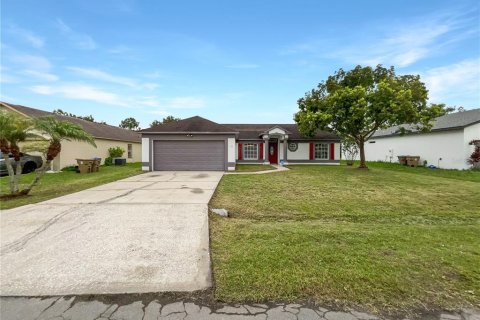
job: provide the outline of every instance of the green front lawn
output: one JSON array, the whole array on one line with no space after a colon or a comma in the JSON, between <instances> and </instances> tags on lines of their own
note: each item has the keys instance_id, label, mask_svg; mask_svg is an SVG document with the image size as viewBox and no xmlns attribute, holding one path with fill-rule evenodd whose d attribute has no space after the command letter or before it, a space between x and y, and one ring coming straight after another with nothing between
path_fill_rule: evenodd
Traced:
<instances>
[{"instance_id":1,"label":"green front lawn","mask_svg":"<svg viewBox=\"0 0 480 320\"><path fill-rule=\"evenodd\" d=\"M232 175L224 176L211 202L212 207L229 209L231 218L211 217L211 237L213 266L216 285L215 298L229 302L252 301L292 301L312 299L319 304L353 306L370 311L394 312L480 305L480 172L447 171L371 164L368 171L345 166L290 166L291 170L268 175Z\"/></svg>"},{"instance_id":2,"label":"green front lawn","mask_svg":"<svg viewBox=\"0 0 480 320\"><path fill-rule=\"evenodd\" d=\"M235 168L235 171L238 172L255 172L260 171L275 170L276 168L270 165L258 164L237 164Z\"/></svg>"},{"instance_id":3,"label":"green front lawn","mask_svg":"<svg viewBox=\"0 0 480 320\"><path fill-rule=\"evenodd\" d=\"M24 196L11 199L0 199L0 209L7 209L23 205L35 203L86 189L142 173L140 163L131 163L124 166L102 166L98 172L87 174L79 174L73 171L64 171L56 173L46 173L40 181L38 185L34 187L28 196ZM9 193L9 176L0 177L0 197ZM22 182L26 184L32 181L36 174L32 173L27 175L22 175Z\"/></svg>"}]
</instances>

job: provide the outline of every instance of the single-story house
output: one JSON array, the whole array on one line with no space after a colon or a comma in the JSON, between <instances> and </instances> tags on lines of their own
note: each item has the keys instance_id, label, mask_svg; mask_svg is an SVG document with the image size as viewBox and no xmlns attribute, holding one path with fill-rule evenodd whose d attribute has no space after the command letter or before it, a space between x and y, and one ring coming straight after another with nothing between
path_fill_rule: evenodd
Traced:
<instances>
[{"instance_id":1,"label":"single-story house","mask_svg":"<svg viewBox=\"0 0 480 320\"><path fill-rule=\"evenodd\" d=\"M319 164L338 165L340 161L340 138L331 132L319 131L312 137L306 137L300 133L296 124L219 124L198 116L194 116L180 121L163 124L139 131L142 135L142 168L146 171L169 170L216 170L220 171L235 170L236 163L280 164Z\"/></svg>"},{"instance_id":2,"label":"single-story house","mask_svg":"<svg viewBox=\"0 0 480 320\"><path fill-rule=\"evenodd\" d=\"M92 135L95 139L96 148L84 142L62 140L62 148L61 152L54 160L52 164L52 170L57 171L68 166L77 165L76 158L85 159L90 159L96 157L102 158L102 164L105 158L109 156L108 149L112 147L121 147L126 151L124 155L128 162L140 162L141 158L141 136L137 132L101 123L93 122L77 118L60 115L54 113L32 108L4 102L0 102L0 110L4 110L8 112L14 112L23 116L32 118L44 116L52 116L62 121L66 121L80 125L88 133Z\"/></svg>"},{"instance_id":3,"label":"single-story house","mask_svg":"<svg viewBox=\"0 0 480 320\"><path fill-rule=\"evenodd\" d=\"M472 140L476 140L480 139L480 109L475 109L448 114L437 118L434 122L431 132L425 133L414 131L401 135L399 131L400 125L382 130L378 130L365 145L365 155L367 161L375 161L398 162L398 156L419 156L421 165L425 160L428 165L433 165L441 168L450 169L467 169L471 166L467 164L466 160L474 150L474 146L469 144ZM407 129L412 131L412 126L403 126Z\"/></svg>"}]
</instances>

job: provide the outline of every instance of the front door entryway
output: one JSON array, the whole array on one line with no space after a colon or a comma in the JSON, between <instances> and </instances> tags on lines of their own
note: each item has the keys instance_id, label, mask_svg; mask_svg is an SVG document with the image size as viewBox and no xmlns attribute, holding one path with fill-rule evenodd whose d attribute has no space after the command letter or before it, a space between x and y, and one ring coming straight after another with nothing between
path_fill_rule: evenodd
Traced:
<instances>
[{"instance_id":1,"label":"front door entryway","mask_svg":"<svg viewBox=\"0 0 480 320\"><path fill-rule=\"evenodd\" d=\"M278 164L278 143L274 142L276 143L269 142L269 146L268 157L270 163L273 164Z\"/></svg>"}]
</instances>

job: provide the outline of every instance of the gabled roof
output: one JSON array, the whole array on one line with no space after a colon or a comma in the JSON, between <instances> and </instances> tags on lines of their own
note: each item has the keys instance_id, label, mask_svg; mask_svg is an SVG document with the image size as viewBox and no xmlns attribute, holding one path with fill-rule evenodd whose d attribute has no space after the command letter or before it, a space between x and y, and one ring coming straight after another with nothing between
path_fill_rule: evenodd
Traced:
<instances>
[{"instance_id":1,"label":"gabled roof","mask_svg":"<svg viewBox=\"0 0 480 320\"><path fill-rule=\"evenodd\" d=\"M445 131L450 130L461 129L466 127L480 122L480 109L473 109L449 114L436 118L433 123L432 132L439 131ZM395 126L389 128L376 131L373 137L379 137L395 135L399 134L400 127L402 127L409 131L416 132L416 129L411 125L401 125Z\"/></svg>"},{"instance_id":2,"label":"gabled roof","mask_svg":"<svg viewBox=\"0 0 480 320\"><path fill-rule=\"evenodd\" d=\"M262 134L275 127L282 128L280 129L286 130L290 140L309 140L313 139L318 140L340 140L339 136L333 133L319 130L313 137L307 137L302 134L299 130L297 124L226 124L224 125L230 127L234 130L239 132L239 139L261 139Z\"/></svg>"},{"instance_id":3,"label":"gabled roof","mask_svg":"<svg viewBox=\"0 0 480 320\"><path fill-rule=\"evenodd\" d=\"M231 128L214 122L206 119L199 116L192 117L181 120L159 125L146 129L139 131L142 133L226 133L235 134L238 132Z\"/></svg>"},{"instance_id":4,"label":"gabled roof","mask_svg":"<svg viewBox=\"0 0 480 320\"><path fill-rule=\"evenodd\" d=\"M52 116L62 121L66 121L80 125L87 133L91 134L94 138L101 139L113 140L131 142L141 142L141 135L137 132L109 125L89 121L77 118L60 115L54 113L32 108L19 105L16 105L4 102L0 102L0 105L8 109L16 112L24 116L33 118L45 116Z\"/></svg>"}]
</instances>

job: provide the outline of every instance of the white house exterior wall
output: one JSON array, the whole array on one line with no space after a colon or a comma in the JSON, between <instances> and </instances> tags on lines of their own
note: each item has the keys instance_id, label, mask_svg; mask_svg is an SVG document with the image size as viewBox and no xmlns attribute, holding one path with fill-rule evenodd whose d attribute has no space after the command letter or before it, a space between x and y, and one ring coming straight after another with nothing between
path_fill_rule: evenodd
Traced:
<instances>
[{"instance_id":1,"label":"white house exterior wall","mask_svg":"<svg viewBox=\"0 0 480 320\"><path fill-rule=\"evenodd\" d=\"M298 147L297 150L293 152L287 149L287 159L290 160L309 160L310 150L310 143L298 143Z\"/></svg>"},{"instance_id":2,"label":"white house exterior wall","mask_svg":"<svg viewBox=\"0 0 480 320\"><path fill-rule=\"evenodd\" d=\"M149 165L149 161L150 147L149 138L142 138L142 154L141 158L142 164L142 170L145 171L149 171L150 169Z\"/></svg>"},{"instance_id":3,"label":"white house exterior wall","mask_svg":"<svg viewBox=\"0 0 480 320\"><path fill-rule=\"evenodd\" d=\"M227 168L230 172L231 171L235 170L235 164L237 157L237 153L238 147L235 141L235 138L228 138L227 147L228 147L227 152Z\"/></svg>"},{"instance_id":4,"label":"white house exterior wall","mask_svg":"<svg viewBox=\"0 0 480 320\"><path fill-rule=\"evenodd\" d=\"M398 162L398 156L405 155L420 156L420 163L426 160L429 165L433 165L448 169L467 169L468 165L466 164L464 134L464 129L456 130L399 136L386 137L382 138L373 138L365 144L365 153L367 161L390 161L390 156L392 162Z\"/></svg>"}]
</instances>

